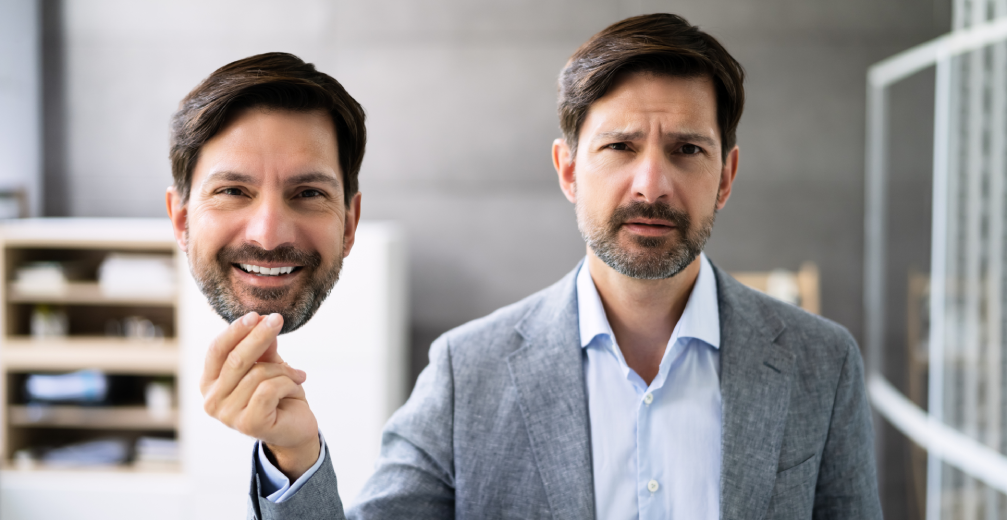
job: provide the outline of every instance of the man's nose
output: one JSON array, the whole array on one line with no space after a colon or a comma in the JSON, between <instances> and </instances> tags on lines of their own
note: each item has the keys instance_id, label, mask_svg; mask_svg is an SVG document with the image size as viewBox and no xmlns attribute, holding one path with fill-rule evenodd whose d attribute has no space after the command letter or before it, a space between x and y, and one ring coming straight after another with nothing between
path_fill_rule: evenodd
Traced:
<instances>
[{"instance_id":1,"label":"man's nose","mask_svg":"<svg viewBox=\"0 0 1007 520\"><path fill-rule=\"evenodd\" d=\"M672 187L670 175L670 166L662 151L652 149L642 154L634 168L632 189L634 200L639 200L648 203L654 203L663 197L670 198Z\"/></svg>"},{"instance_id":2,"label":"man's nose","mask_svg":"<svg viewBox=\"0 0 1007 520\"><path fill-rule=\"evenodd\" d=\"M246 241L251 242L266 250L272 250L280 245L295 243L295 224L293 216L280 196L263 196L252 209L252 213L246 225L245 234Z\"/></svg>"}]
</instances>

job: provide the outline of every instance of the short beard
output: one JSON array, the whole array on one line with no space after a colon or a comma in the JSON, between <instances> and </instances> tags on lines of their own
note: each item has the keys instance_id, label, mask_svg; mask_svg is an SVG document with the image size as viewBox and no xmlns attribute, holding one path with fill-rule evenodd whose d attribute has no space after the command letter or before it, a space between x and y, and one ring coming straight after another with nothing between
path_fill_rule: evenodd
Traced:
<instances>
[{"instance_id":1,"label":"short beard","mask_svg":"<svg viewBox=\"0 0 1007 520\"><path fill-rule=\"evenodd\" d=\"M716 214L716 209L693 230L693 222L686 212L675 209L663 202L650 204L635 201L616 209L605 225L593 225L581 206L577 204L577 217L578 227L585 241L598 258L617 272L632 278L653 280L671 278L690 265L703 250L711 233ZM671 222L679 236L653 237L632 236L631 240L644 251L636 252L619 245L619 233L624 223L633 218L659 219Z\"/></svg>"},{"instance_id":2,"label":"short beard","mask_svg":"<svg viewBox=\"0 0 1007 520\"><path fill-rule=\"evenodd\" d=\"M190 269L197 284L214 310L229 323L253 311L261 315L277 313L283 317L282 334L297 330L313 316L338 280L342 264L342 256L338 255L331 267L322 266L320 253L300 250L288 245L271 250L266 250L251 244L245 244L238 247L223 247L212 261L203 261L190 249ZM243 291L258 303L251 307L242 304L231 282L230 271L235 263L252 263L257 262L291 264L300 266L307 281L300 287L268 288L246 287ZM293 296L293 301L289 301L288 295L293 291L298 291Z\"/></svg>"}]
</instances>

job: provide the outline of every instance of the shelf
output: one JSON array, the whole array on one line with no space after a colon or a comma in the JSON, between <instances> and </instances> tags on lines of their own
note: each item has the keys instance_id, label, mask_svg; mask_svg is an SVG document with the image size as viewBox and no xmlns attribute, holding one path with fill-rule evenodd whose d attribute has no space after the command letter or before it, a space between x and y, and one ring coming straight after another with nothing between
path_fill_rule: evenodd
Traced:
<instances>
[{"instance_id":1,"label":"shelf","mask_svg":"<svg viewBox=\"0 0 1007 520\"><path fill-rule=\"evenodd\" d=\"M172 430L177 428L177 410L173 409L166 412L162 417L155 416L144 406L98 407L83 406L13 405L9 407L9 425L17 427L40 427L121 430Z\"/></svg>"},{"instance_id":2,"label":"shelf","mask_svg":"<svg viewBox=\"0 0 1007 520\"><path fill-rule=\"evenodd\" d=\"M163 340L155 342L100 337L96 338L70 338L59 340L8 339L0 349L0 359L8 372L27 371L66 371L90 368L113 373L152 374L172 374L178 371L179 359L177 344L174 340Z\"/></svg>"},{"instance_id":3,"label":"shelf","mask_svg":"<svg viewBox=\"0 0 1007 520\"><path fill-rule=\"evenodd\" d=\"M99 474L106 475L110 474L147 475L177 474L181 473L181 464L177 462L164 462L152 463L142 462L123 465L105 466L79 466L75 467L61 466L50 466L38 461L33 461L29 467L19 466L11 461L7 461L0 468L1 481L9 478L14 475L30 475L35 474L47 479L57 475L64 475L71 477L89 476Z\"/></svg>"},{"instance_id":4,"label":"shelf","mask_svg":"<svg viewBox=\"0 0 1007 520\"><path fill-rule=\"evenodd\" d=\"M45 218L43 219L14 219L5 221L2 230L2 240L7 247L78 248L97 248L113 250L150 249L161 249L174 252L177 247L170 221L166 218L146 219L102 218Z\"/></svg>"},{"instance_id":5,"label":"shelf","mask_svg":"<svg viewBox=\"0 0 1007 520\"><path fill-rule=\"evenodd\" d=\"M145 305L170 306L175 304L175 298L174 294L145 296L140 295L120 296L108 296L104 294L97 282L67 282L64 291L59 294L38 293L19 291L15 283L11 282L8 285L8 301L12 303L38 303L61 304L104 305Z\"/></svg>"}]
</instances>

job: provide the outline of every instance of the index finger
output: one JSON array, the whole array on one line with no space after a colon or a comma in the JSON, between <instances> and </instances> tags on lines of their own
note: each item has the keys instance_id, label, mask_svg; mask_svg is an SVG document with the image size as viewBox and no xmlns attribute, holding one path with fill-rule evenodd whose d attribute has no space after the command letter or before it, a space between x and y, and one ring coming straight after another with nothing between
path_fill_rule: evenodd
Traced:
<instances>
[{"instance_id":1,"label":"index finger","mask_svg":"<svg viewBox=\"0 0 1007 520\"><path fill-rule=\"evenodd\" d=\"M231 323L226 329L213 340L206 354L203 373L200 382L200 386L204 394L207 387L218 378L223 364L230 353L242 339L246 337L260 320L259 314L253 311Z\"/></svg>"},{"instance_id":2,"label":"index finger","mask_svg":"<svg viewBox=\"0 0 1007 520\"><path fill-rule=\"evenodd\" d=\"M276 341L282 325L282 317L278 314L274 313L263 319L226 355L220 368L218 376L213 384L214 388L212 392L227 396L245 375Z\"/></svg>"}]
</instances>

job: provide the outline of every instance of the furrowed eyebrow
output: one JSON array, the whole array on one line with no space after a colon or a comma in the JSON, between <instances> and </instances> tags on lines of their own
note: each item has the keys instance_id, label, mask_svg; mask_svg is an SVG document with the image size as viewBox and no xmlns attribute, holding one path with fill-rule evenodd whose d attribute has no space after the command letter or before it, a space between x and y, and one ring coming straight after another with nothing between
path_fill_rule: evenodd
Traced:
<instances>
[{"instance_id":1,"label":"furrowed eyebrow","mask_svg":"<svg viewBox=\"0 0 1007 520\"><path fill-rule=\"evenodd\" d=\"M632 141L640 139L644 136L644 132L634 132L612 131L604 132L596 135L592 141L592 143L597 143L603 141Z\"/></svg>"},{"instance_id":2,"label":"furrowed eyebrow","mask_svg":"<svg viewBox=\"0 0 1007 520\"><path fill-rule=\"evenodd\" d=\"M683 142L681 141L703 144L710 147L717 145L715 140L703 134L686 132L672 132L664 135L665 140ZM634 132L610 131L597 134L591 143L596 143L604 141L632 141L641 139L645 136L644 132Z\"/></svg>"},{"instance_id":3,"label":"furrowed eyebrow","mask_svg":"<svg viewBox=\"0 0 1007 520\"><path fill-rule=\"evenodd\" d=\"M285 181L285 184L292 185L318 183L330 185L333 189L338 189L340 186L339 180L335 177L329 174L318 172L313 172L292 176Z\"/></svg>"},{"instance_id":4,"label":"furrowed eyebrow","mask_svg":"<svg viewBox=\"0 0 1007 520\"><path fill-rule=\"evenodd\" d=\"M669 133L665 135L666 139L676 141L683 142L681 141L703 144L710 147L716 146L716 141L713 139L703 134L695 133Z\"/></svg>"}]
</instances>

